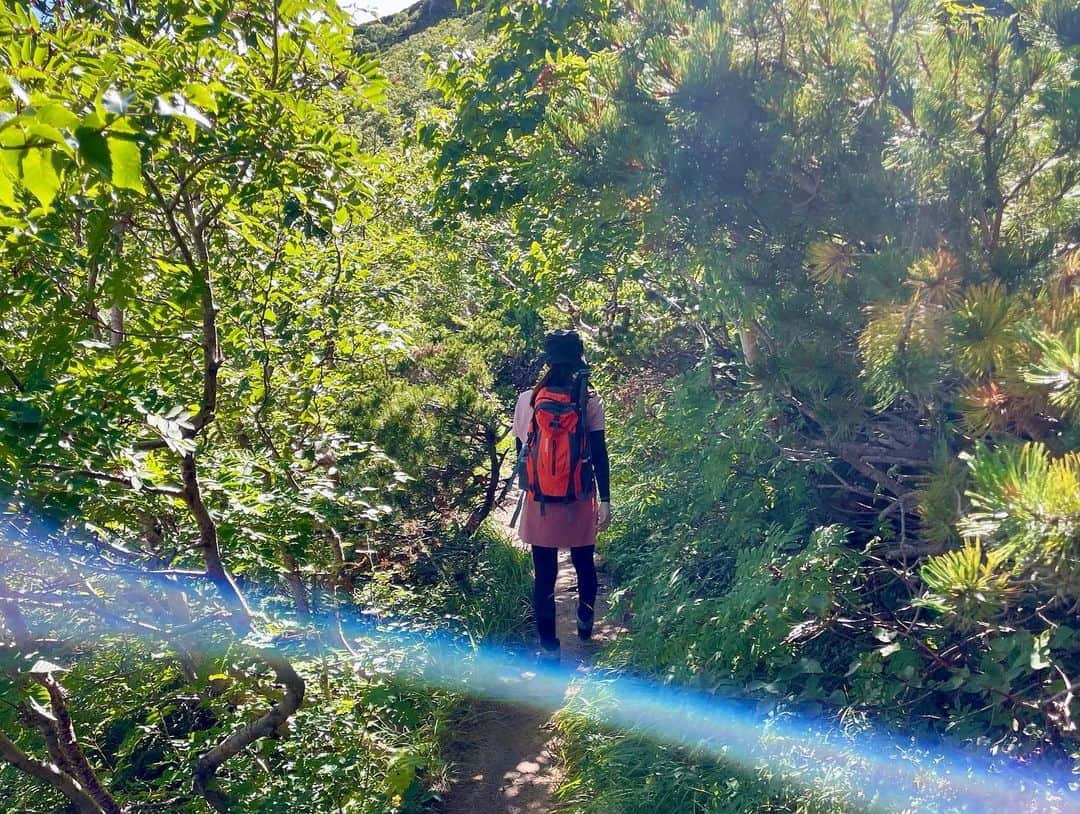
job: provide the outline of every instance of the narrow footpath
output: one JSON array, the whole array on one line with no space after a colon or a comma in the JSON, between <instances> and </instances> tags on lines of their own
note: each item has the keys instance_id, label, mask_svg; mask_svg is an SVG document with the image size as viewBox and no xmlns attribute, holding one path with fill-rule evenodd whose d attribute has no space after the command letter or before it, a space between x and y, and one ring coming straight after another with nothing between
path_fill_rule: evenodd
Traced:
<instances>
[{"instance_id":1,"label":"narrow footpath","mask_svg":"<svg viewBox=\"0 0 1080 814\"><path fill-rule=\"evenodd\" d=\"M558 737L551 719L551 712L523 705L477 701L469 705L467 715L455 732L448 756L453 766L453 780L444 800L443 814L546 814L555 810L555 793L563 780ZM561 551L556 593L557 628L562 650L562 667L570 673L589 669L597 651L618 634L619 628L603 621L607 610L608 585L602 573L596 606L596 624L592 641L582 642L576 634L577 579L567 551ZM516 542L518 536L508 527L509 513L504 507L496 517L504 533ZM523 670L529 670L530 649L523 652Z\"/></svg>"}]
</instances>

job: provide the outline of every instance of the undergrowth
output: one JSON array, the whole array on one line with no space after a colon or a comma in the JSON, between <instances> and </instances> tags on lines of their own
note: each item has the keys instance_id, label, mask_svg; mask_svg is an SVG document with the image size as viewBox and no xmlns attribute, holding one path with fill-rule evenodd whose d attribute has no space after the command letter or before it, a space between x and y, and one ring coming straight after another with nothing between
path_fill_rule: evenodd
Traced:
<instances>
[{"instance_id":1,"label":"undergrowth","mask_svg":"<svg viewBox=\"0 0 1080 814\"><path fill-rule=\"evenodd\" d=\"M578 694L559 715L568 775L560 793L566 813L596 814L797 812L801 814L871 811L889 791L867 783L866 755L855 735L871 730L893 732L910 744L889 759L929 766L942 742L1003 764L1029 754L1069 772L1069 744L1044 725L1038 706L1009 698L1051 680L1044 665L1073 646L1072 628L1063 618L1045 644L1025 630L1002 626L977 631L919 611L919 587L913 574L878 558L879 545L822 518L812 466L788 460L760 393L727 405L716 398L706 365L672 383L671 390L646 395L624 422L611 422L616 518L601 553L618 586L611 596L612 614L631 617L630 630L602 652L597 666L650 679L662 699L665 686L684 687L749 704L770 721L793 715L812 722L842 757L824 767L808 742L766 759L733 751L683 749L636 730L603 726L603 704L619 705L623 718L636 713L617 697ZM947 791L929 787L900 790L910 811L966 811ZM1033 791L1030 810L1045 810Z\"/></svg>"},{"instance_id":2,"label":"undergrowth","mask_svg":"<svg viewBox=\"0 0 1080 814\"><path fill-rule=\"evenodd\" d=\"M807 520L812 514L804 475L786 463L764 429L764 411L750 404L721 405L711 393L707 369L687 375L671 394L653 393L640 402L636 413L612 428L618 520L602 545L602 555L618 587L611 596L613 613L632 615L631 629L604 651L599 664L669 683L721 693L743 692L752 677L773 674L813 689L824 664L834 660L833 654L805 650L787 640L794 623L831 607L833 593L845 589L835 578L851 555L843 546L843 531L832 527L812 532ZM822 812L839 810L832 795L819 794L778 779L766 769L750 769L633 733L596 725L592 703L579 695L558 715L569 775L559 794L567 810L580 814L632 814L650 812Z\"/></svg>"},{"instance_id":3,"label":"undergrowth","mask_svg":"<svg viewBox=\"0 0 1080 814\"><path fill-rule=\"evenodd\" d=\"M417 680L421 654L391 637L351 638L352 653L299 639L290 654L307 687L303 706L276 738L264 739L223 767L221 778L243 801L236 812L319 814L416 814L430 810L447 784L448 768L442 753L462 696ZM255 669L250 656L208 637L202 644L215 655L216 672L201 676L196 686L187 684L168 652L156 652L133 639L109 641L110 646L91 649L64 674L71 691L76 726L89 752L116 769L109 780L118 794L139 796L171 812L202 812L206 806L179 797L189 783L188 767L228 731L258 716L282 693L265 668L254 684L241 679ZM358 589L353 611L370 620L384 633L404 632L421 638L451 630L457 635L464 660L477 642L518 636L526 622L528 563L524 552L512 546L488 524L469 540L450 545L464 570L459 579L452 570L434 570L418 588L404 572L395 580L379 576ZM14 782L14 769L1 764L0 785L6 793L0 812L58 812L66 810L58 798L34 785ZM107 692L92 678L108 674Z\"/></svg>"},{"instance_id":4,"label":"undergrowth","mask_svg":"<svg viewBox=\"0 0 1080 814\"><path fill-rule=\"evenodd\" d=\"M408 580L375 579L357 597L366 614L379 618L382 626L421 635L456 635L460 641L464 660L475 645L519 638L527 626L529 609L526 601L532 568L525 552L508 542L490 521L469 538L450 536L413 569ZM355 744L356 756L336 759L340 765L369 763L375 792L366 799L391 808L356 808L357 812L393 811L405 814L427 810L448 786L449 767L444 756L453 721L459 718L463 696L424 683L421 665L379 645L371 676L375 704L369 702L370 695L362 695L361 714L377 727L390 723L389 749L375 750L369 745ZM371 754L382 755L371 767Z\"/></svg>"}]
</instances>

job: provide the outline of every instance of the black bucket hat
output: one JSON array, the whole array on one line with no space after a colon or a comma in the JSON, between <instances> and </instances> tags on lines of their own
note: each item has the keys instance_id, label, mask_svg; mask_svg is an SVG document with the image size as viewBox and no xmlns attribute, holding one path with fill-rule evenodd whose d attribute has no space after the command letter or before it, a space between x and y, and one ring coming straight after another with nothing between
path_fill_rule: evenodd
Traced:
<instances>
[{"instance_id":1,"label":"black bucket hat","mask_svg":"<svg viewBox=\"0 0 1080 814\"><path fill-rule=\"evenodd\" d=\"M550 365L559 364L570 364L585 368L583 343L579 334L573 330L556 330L546 334L544 351L540 359Z\"/></svg>"}]
</instances>

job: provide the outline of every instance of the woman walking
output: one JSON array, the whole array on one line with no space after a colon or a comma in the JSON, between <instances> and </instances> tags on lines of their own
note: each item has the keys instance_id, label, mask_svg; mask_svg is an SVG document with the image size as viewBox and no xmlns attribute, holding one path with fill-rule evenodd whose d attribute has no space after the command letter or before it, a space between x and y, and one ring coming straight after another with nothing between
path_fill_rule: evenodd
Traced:
<instances>
[{"instance_id":1,"label":"woman walking","mask_svg":"<svg viewBox=\"0 0 1080 814\"><path fill-rule=\"evenodd\" d=\"M543 658L557 661L561 645L556 633L555 594L559 548L569 548L578 579L577 635L585 641L592 637L597 584L594 555L597 532L606 529L610 521L609 464L604 432L604 407L599 397L587 388L587 367L583 358L583 342L575 331L553 331L546 336L543 360L547 366L536 387L520 394L515 407L512 432L516 440L523 491L519 532L520 539L531 547L535 575L533 605Z\"/></svg>"}]
</instances>

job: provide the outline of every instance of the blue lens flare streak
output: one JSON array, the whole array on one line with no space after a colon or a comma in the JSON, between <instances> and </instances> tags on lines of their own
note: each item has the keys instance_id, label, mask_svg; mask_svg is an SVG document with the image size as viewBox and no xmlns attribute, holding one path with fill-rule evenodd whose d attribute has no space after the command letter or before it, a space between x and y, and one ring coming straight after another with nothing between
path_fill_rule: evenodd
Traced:
<instances>
[{"instance_id":1,"label":"blue lens flare streak","mask_svg":"<svg viewBox=\"0 0 1080 814\"><path fill-rule=\"evenodd\" d=\"M843 728L834 720L778 710L777 706L667 684L621 671L537 663L531 654L501 646L472 642L467 636L355 611L346 618L336 614L317 615L308 625L312 634L339 630L357 647L359 656L333 650L335 657L353 659L355 668L395 673L406 680L478 698L583 716L595 725L685 748L696 758L726 763L833 794L837 776L856 779L856 788L837 792L839 797L866 809L885 812L916 811L1027 814L1080 814L1080 794L1076 775L1055 765L1030 763L963 750L937 738L920 738L887 731L884 727ZM167 583L176 590L176 576L159 576L102 557L100 552L41 522L4 523L0 517L0 576L8 578L11 567L39 579L71 572L93 572L136 595ZM70 602L70 591L57 586L49 613L54 622L66 602L71 621L65 633L90 638L104 634L169 640L169 626L161 616L148 615L153 627L125 619L131 609L118 602L110 614L95 606L88 621L85 605ZM333 640L334 636L303 636L302 656L318 655L318 641ZM281 598L247 585L245 591L275 605ZM251 644L282 643L260 635ZM213 630L202 631L210 648Z\"/></svg>"},{"instance_id":2,"label":"blue lens flare streak","mask_svg":"<svg viewBox=\"0 0 1080 814\"><path fill-rule=\"evenodd\" d=\"M857 788L847 798L862 808L884 812L926 811L1017 814L1031 812L1058 814L1080 811L1076 776L1045 765L1023 765L1005 758L994 760L935 738L922 739L876 729L844 731L834 721L791 713L779 714L753 700L725 697L618 673L540 664L500 647L480 645L467 652L460 641L438 634L395 635L392 644L410 653L401 666L426 684L487 699L527 705L554 711L566 706L596 724L686 748L698 757L735 764L751 771L767 766L782 777L791 766L791 781L827 792L838 772L857 778ZM384 631L352 629L353 635L381 639Z\"/></svg>"}]
</instances>

